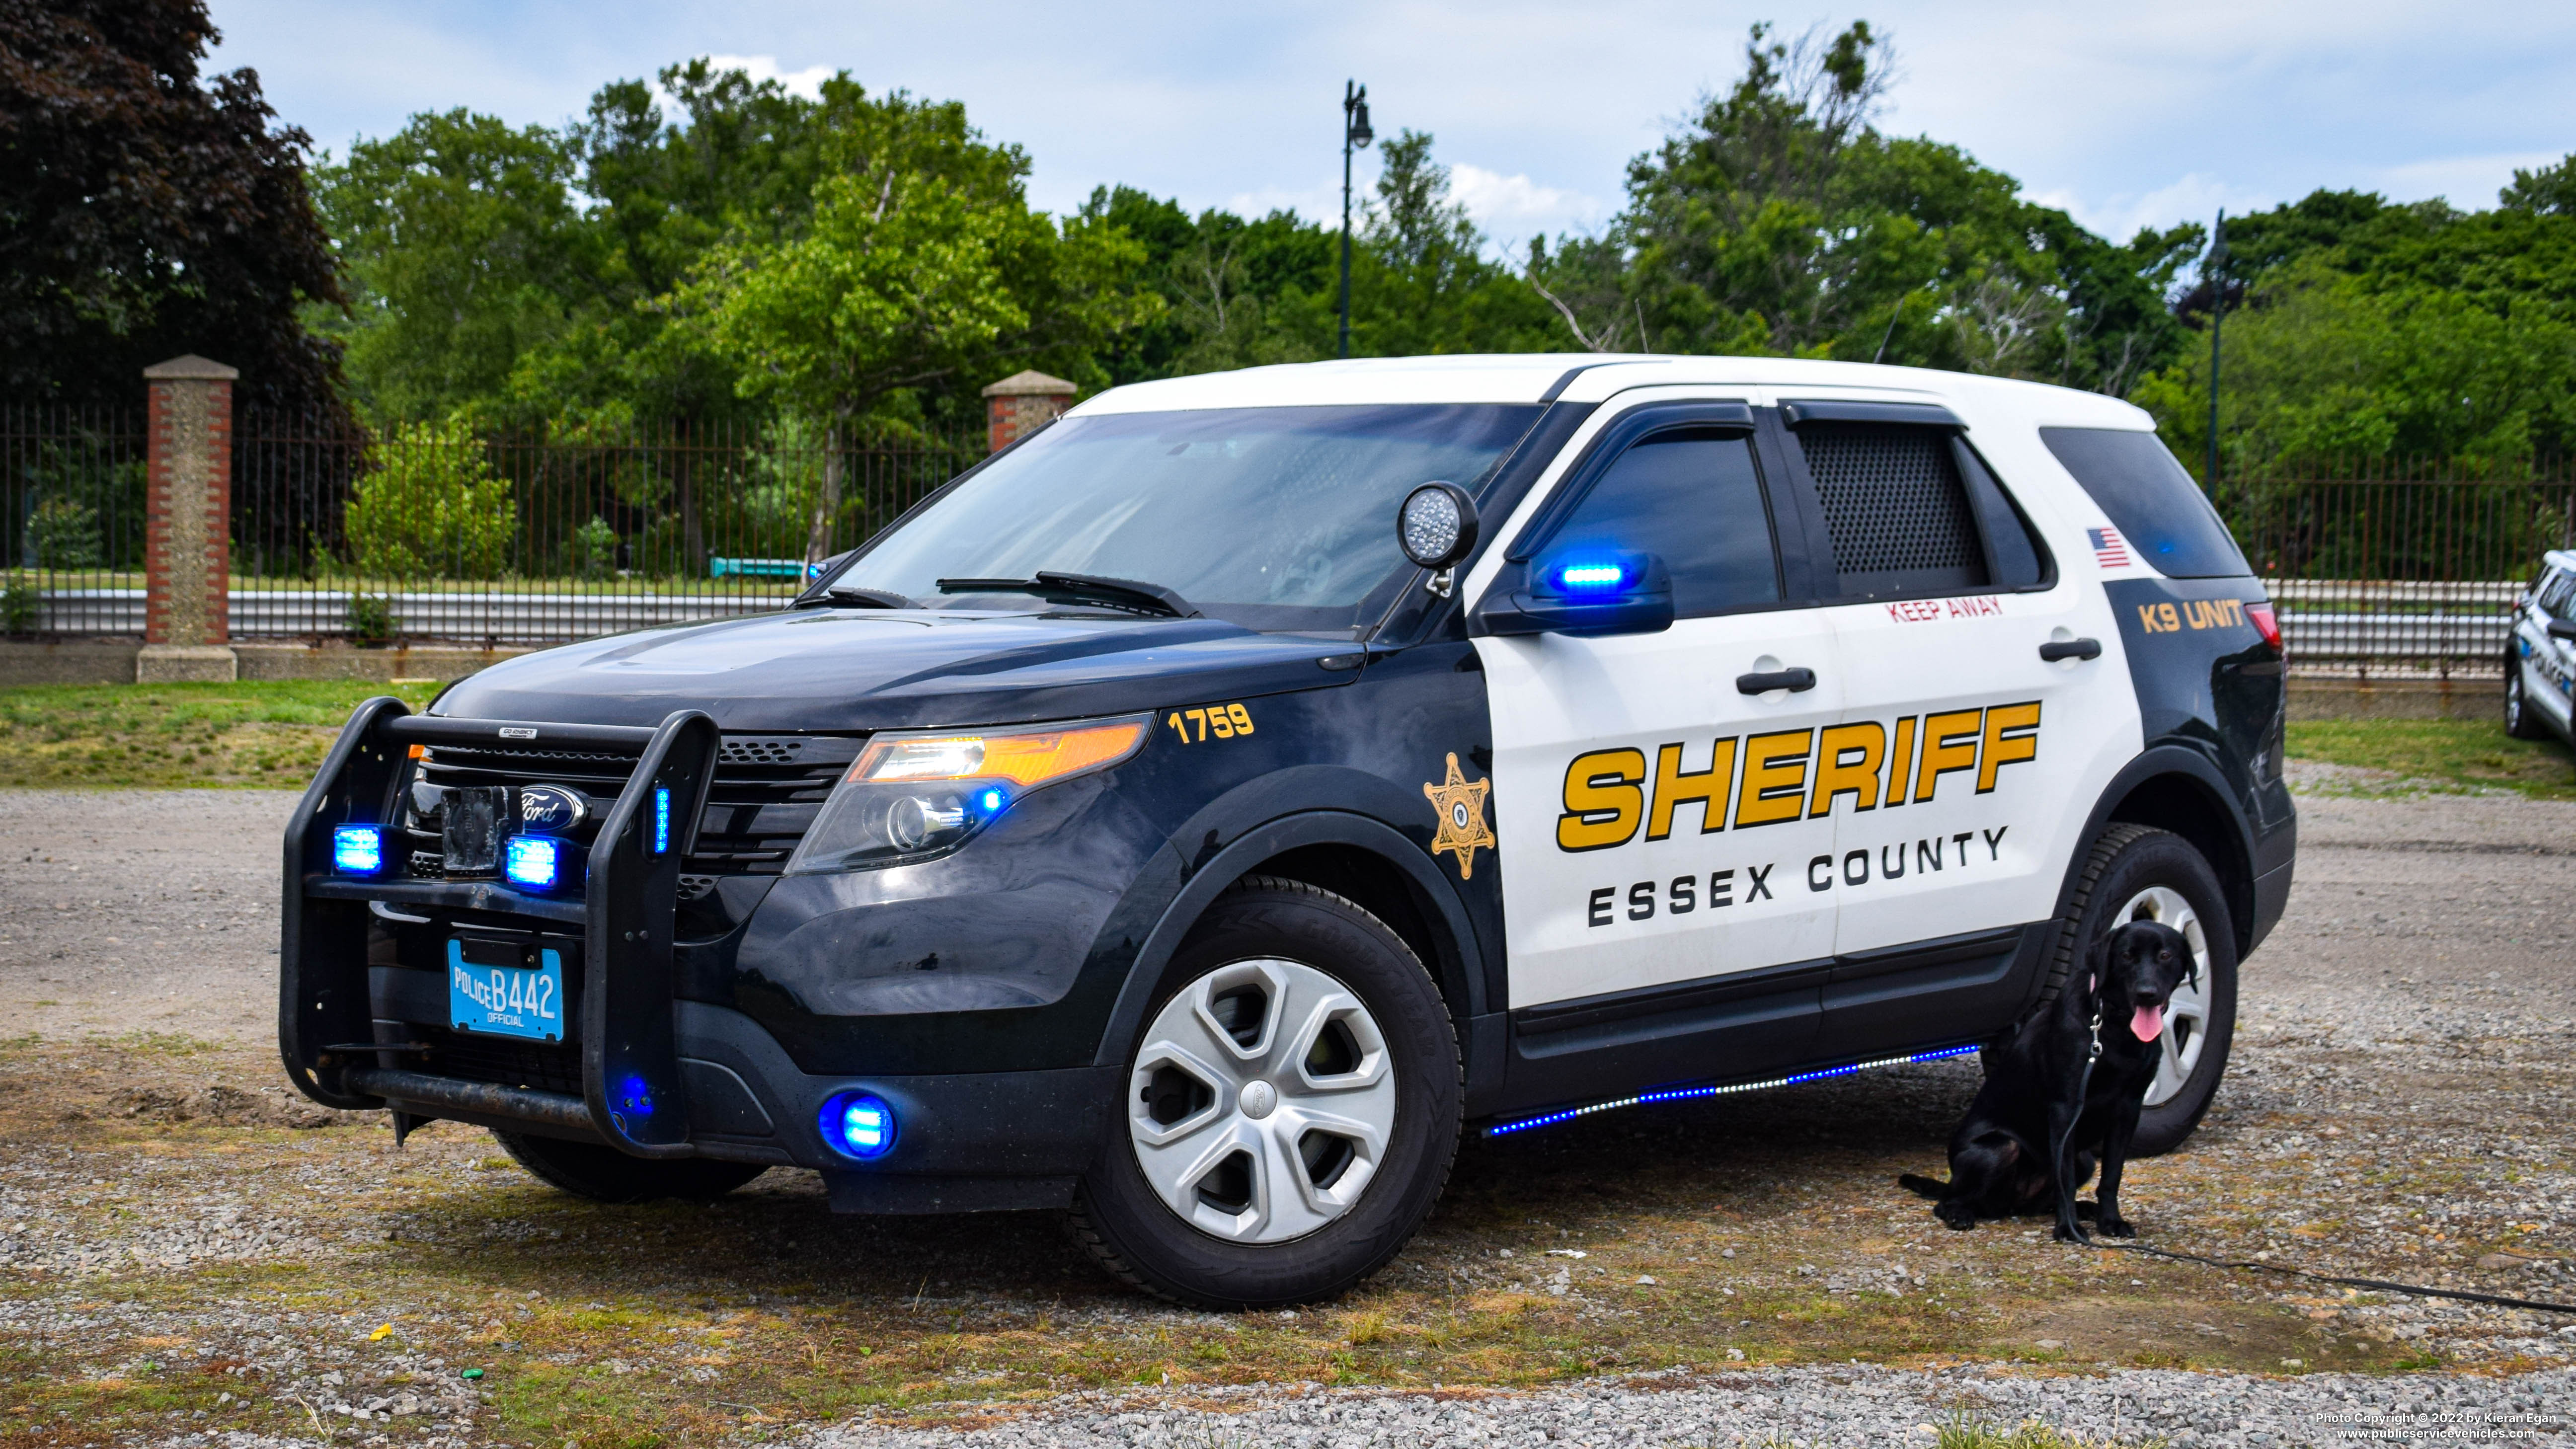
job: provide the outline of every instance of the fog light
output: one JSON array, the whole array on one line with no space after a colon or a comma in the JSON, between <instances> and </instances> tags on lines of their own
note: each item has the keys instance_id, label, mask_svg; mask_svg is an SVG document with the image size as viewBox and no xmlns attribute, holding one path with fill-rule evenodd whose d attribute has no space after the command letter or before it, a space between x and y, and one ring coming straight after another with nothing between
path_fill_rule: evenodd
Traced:
<instances>
[{"instance_id":1,"label":"fog light","mask_svg":"<svg viewBox=\"0 0 2576 1449\"><path fill-rule=\"evenodd\" d=\"M558 882L560 863L560 842L552 838L537 836L515 836L507 840L504 847L503 874L513 884L533 889L552 888Z\"/></svg>"},{"instance_id":2,"label":"fog light","mask_svg":"<svg viewBox=\"0 0 2576 1449\"><path fill-rule=\"evenodd\" d=\"M333 830L333 864L338 873L354 875L374 875L381 871L383 864L382 838L379 827L367 825L340 825Z\"/></svg>"},{"instance_id":3,"label":"fog light","mask_svg":"<svg viewBox=\"0 0 2576 1449\"><path fill-rule=\"evenodd\" d=\"M826 1140L839 1150L857 1159L880 1158L891 1150L896 1141L897 1125L893 1108L880 1097L865 1093L832 1099L824 1108L821 1124Z\"/></svg>"}]
</instances>

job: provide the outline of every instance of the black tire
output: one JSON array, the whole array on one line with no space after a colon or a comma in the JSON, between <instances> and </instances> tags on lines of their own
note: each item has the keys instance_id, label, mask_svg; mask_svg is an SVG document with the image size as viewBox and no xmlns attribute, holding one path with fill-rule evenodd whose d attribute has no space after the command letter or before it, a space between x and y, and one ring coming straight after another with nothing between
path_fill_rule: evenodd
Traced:
<instances>
[{"instance_id":1,"label":"black tire","mask_svg":"<svg viewBox=\"0 0 2576 1449\"><path fill-rule=\"evenodd\" d=\"M1370 1276L1400 1252L1437 1203L1454 1159L1463 1111L1463 1072L1456 1037L1445 1002L1418 958L1384 922L1345 898L1301 882L1253 876L1215 902L1176 954L1128 1052L1131 1065L1156 1014L1185 987L1234 962L1270 958L1292 961L1325 973L1361 1000L1385 1040L1388 1064L1395 1077L1394 1118L1377 1172L1341 1216L1301 1237L1265 1244L1231 1242L1184 1222L1149 1185L1130 1137L1125 1088L1100 1155L1082 1183L1069 1221L1076 1239L1110 1273L1133 1286L1181 1304L1220 1311L1274 1308L1333 1298Z\"/></svg>"},{"instance_id":2,"label":"black tire","mask_svg":"<svg viewBox=\"0 0 2576 1449\"><path fill-rule=\"evenodd\" d=\"M2505 657L2505 689L2503 709L2505 731L2512 738L2523 740L2538 740L2548 738L2550 733L2544 720L2529 704L2525 696L2524 669L2521 660L2511 651Z\"/></svg>"},{"instance_id":3,"label":"black tire","mask_svg":"<svg viewBox=\"0 0 2576 1449\"><path fill-rule=\"evenodd\" d=\"M2131 1147L2132 1156L2157 1156L2176 1149L2191 1136L2208 1109L2223 1077L2232 1044L2237 1005L2238 963L2232 920L2214 870L2196 848L2177 834L2141 825L2116 823L2101 830L2087 854L2060 931L2043 1000L2054 999L2092 941L2121 923L2112 916L2150 887L2165 886L2181 895L2201 922L2209 960L2208 1011L2200 1055L2182 1089L2164 1103L2143 1110Z\"/></svg>"},{"instance_id":4,"label":"black tire","mask_svg":"<svg viewBox=\"0 0 2576 1449\"><path fill-rule=\"evenodd\" d=\"M695 1201L711 1201L745 1185L767 1169L761 1165L698 1158L659 1160L632 1157L607 1146L496 1130L492 1134L509 1156L531 1174L560 1190L599 1202L625 1204L668 1198Z\"/></svg>"}]
</instances>

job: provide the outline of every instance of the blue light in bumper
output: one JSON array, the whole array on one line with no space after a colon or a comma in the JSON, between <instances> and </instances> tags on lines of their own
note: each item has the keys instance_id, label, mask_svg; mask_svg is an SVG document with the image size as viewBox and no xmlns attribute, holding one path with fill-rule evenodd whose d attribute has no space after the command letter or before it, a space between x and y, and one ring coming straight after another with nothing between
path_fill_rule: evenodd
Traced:
<instances>
[{"instance_id":1,"label":"blue light in bumper","mask_svg":"<svg viewBox=\"0 0 2576 1449\"><path fill-rule=\"evenodd\" d=\"M864 1160L880 1158L892 1150L898 1133L895 1114L889 1103L870 1093L832 1097L824 1106L820 1123L826 1142L845 1154Z\"/></svg>"},{"instance_id":2,"label":"blue light in bumper","mask_svg":"<svg viewBox=\"0 0 2576 1449\"><path fill-rule=\"evenodd\" d=\"M1003 793L998 789L987 789L977 797L980 808L988 816L999 811L1004 803Z\"/></svg>"},{"instance_id":3,"label":"blue light in bumper","mask_svg":"<svg viewBox=\"0 0 2576 1449\"><path fill-rule=\"evenodd\" d=\"M505 841L503 875L513 884L532 889L550 889L558 883L560 873L561 841L543 836L514 836Z\"/></svg>"},{"instance_id":4,"label":"blue light in bumper","mask_svg":"<svg viewBox=\"0 0 2576 1449\"><path fill-rule=\"evenodd\" d=\"M375 875L383 868L382 834L378 826L367 825L343 825L333 828L332 857L335 870L347 875Z\"/></svg>"},{"instance_id":5,"label":"blue light in bumper","mask_svg":"<svg viewBox=\"0 0 2576 1449\"><path fill-rule=\"evenodd\" d=\"M657 855L667 853L669 848L670 828L670 791L668 787L659 787L655 790L653 832L653 853Z\"/></svg>"}]
</instances>

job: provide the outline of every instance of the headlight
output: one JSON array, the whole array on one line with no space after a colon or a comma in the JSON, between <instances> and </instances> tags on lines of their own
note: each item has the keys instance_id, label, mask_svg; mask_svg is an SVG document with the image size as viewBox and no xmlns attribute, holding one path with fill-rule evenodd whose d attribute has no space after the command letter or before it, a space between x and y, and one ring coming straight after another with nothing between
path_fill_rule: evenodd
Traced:
<instances>
[{"instance_id":1,"label":"headlight","mask_svg":"<svg viewBox=\"0 0 2576 1449\"><path fill-rule=\"evenodd\" d=\"M1147 715L1108 721L962 733L879 735L870 741L830 798L786 867L788 873L808 873L896 863L952 850L1029 790L1114 765L1137 751L1151 724Z\"/></svg>"}]
</instances>

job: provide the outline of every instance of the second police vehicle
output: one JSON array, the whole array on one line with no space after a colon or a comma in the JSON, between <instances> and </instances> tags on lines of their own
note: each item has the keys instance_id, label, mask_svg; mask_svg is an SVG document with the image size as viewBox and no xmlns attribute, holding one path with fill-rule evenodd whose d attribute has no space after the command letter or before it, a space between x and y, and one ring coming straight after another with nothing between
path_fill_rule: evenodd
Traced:
<instances>
[{"instance_id":1,"label":"second police vehicle","mask_svg":"<svg viewBox=\"0 0 2576 1449\"><path fill-rule=\"evenodd\" d=\"M2295 817L2282 777L2283 655L2264 589L2143 412L2101 395L1885 366L1720 358L1511 356L1321 363L1115 388L944 486L777 612L599 639L507 661L451 686L423 713L380 698L352 718L287 832L281 1035L288 1070L316 1102L487 1126L532 1173L597 1199L717 1195L776 1165L819 1171L835 1208L860 1214L1065 1208L1100 1261L1131 1282L1194 1305L1273 1306L1337 1294L1391 1259L1433 1207L1463 1131L1587 1130L1576 1110L1654 1093L1975 1049L2057 990L2086 943L2126 918L2163 920L2191 941L2195 973L2173 1005L2139 1150L2178 1145L2205 1111L2228 1059L2240 963L2276 922L2291 885Z\"/></svg>"},{"instance_id":2,"label":"second police vehicle","mask_svg":"<svg viewBox=\"0 0 2576 1449\"><path fill-rule=\"evenodd\" d=\"M2505 656L2505 725L2511 737L2529 740L2556 738L2576 745L2576 553L2554 549L2545 554L2541 571L2531 588L2515 600Z\"/></svg>"}]
</instances>

